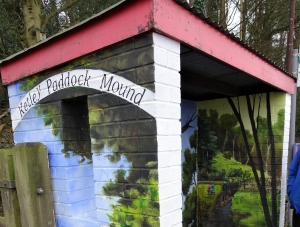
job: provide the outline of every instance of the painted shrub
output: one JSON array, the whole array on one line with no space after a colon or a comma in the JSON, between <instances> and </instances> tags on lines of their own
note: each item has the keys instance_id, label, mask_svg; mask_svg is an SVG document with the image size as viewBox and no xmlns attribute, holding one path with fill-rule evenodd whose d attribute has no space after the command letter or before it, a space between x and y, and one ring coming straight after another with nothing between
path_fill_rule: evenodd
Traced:
<instances>
[{"instance_id":1,"label":"painted shrub","mask_svg":"<svg viewBox=\"0 0 300 227\"><path fill-rule=\"evenodd\" d=\"M112 212L107 216L112 226L159 226L159 222L157 216L159 215L157 177L157 162L156 123L154 118L137 107L121 99L110 94L98 94L90 97L88 102L90 117L92 148L95 172L101 171L103 174L96 174L102 178L96 178L96 183L102 187L96 187L96 201L102 202L106 200L111 201L111 205ZM105 179L103 172L107 173L107 178ZM103 217L100 219L104 220L107 218Z\"/></svg>"}]
</instances>

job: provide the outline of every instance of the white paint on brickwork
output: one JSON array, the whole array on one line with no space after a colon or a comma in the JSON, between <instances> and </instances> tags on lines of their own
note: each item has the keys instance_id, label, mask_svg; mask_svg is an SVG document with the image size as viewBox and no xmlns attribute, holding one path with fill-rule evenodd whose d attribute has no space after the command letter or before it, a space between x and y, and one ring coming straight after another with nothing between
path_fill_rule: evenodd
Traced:
<instances>
[{"instance_id":1,"label":"white paint on brickwork","mask_svg":"<svg viewBox=\"0 0 300 227\"><path fill-rule=\"evenodd\" d=\"M164 48L165 47L160 47L155 44L165 40L160 39L158 36L158 34L156 35L154 35L154 58L155 63L161 65L161 66L165 66L171 69L173 69L179 71L180 71L180 55Z\"/></svg>"},{"instance_id":2,"label":"white paint on brickwork","mask_svg":"<svg viewBox=\"0 0 300 227\"><path fill-rule=\"evenodd\" d=\"M147 103L154 100L154 94L153 92L126 79L120 76L102 70L80 69L57 74L43 81L28 92L22 96L15 96L10 100L10 104L12 111L12 126L14 130L29 110L46 97L62 89L73 87L84 87L107 92L113 94L130 102L144 110L154 116L153 109L143 108L148 105ZM18 99L17 103L14 99Z\"/></svg>"},{"instance_id":3,"label":"white paint on brickwork","mask_svg":"<svg viewBox=\"0 0 300 227\"><path fill-rule=\"evenodd\" d=\"M163 151L158 153L158 159L161 161L158 164L158 168L162 168L169 167L173 166L174 164L179 165L177 164L181 164L181 154L176 151L169 151L163 152Z\"/></svg>"},{"instance_id":4,"label":"white paint on brickwork","mask_svg":"<svg viewBox=\"0 0 300 227\"><path fill-rule=\"evenodd\" d=\"M286 94L285 107L284 106L285 112L285 118L284 131L283 142L282 163L282 168L281 189L280 208L279 227L283 227L284 225L285 213L285 209L286 191L287 185L288 163L289 146L290 130L291 100L291 96L290 94Z\"/></svg>"},{"instance_id":5,"label":"white paint on brickwork","mask_svg":"<svg viewBox=\"0 0 300 227\"><path fill-rule=\"evenodd\" d=\"M156 64L155 67L155 82L158 84L162 84L177 88L180 88L180 75L178 71L170 70L167 68Z\"/></svg>"},{"instance_id":6,"label":"white paint on brickwork","mask_svg":"<svg viewBox=\"0 0 300 227\"><path fill-rule=\"evenodd\" d=\"M182 227L182 210L180 209L178 209L173 212L167 214L160 218L160 226L167 227Z\"/></svg>"},{"instance_id":7,"label":"white paint on brickwork","mask_svg":"<svg viewBox=\"0 0 300 227\"><path fill-rule=\"evenodd\" d=\"M158 118L164 118L175 119L179 121L181 115L180 110L180 103L175 104L173 103L165 102L161 102L157 101L156 104L156 111L155 116Z\"/></svg>"},{"instance_id":8,"label":"white paint on brickwork","mask_svg":"<svg viewBox=\"0 0 300 227\"><path fill-rule=\"evenodd\" d=\"M153 33L153 37L154 43L155 46L163 48L168 51L174 53L178 55L180 54L180 44L176 41L164 36L157 33Z\"/></svg>"},{"instance_id":9,"label":"white paint on brickwork","mask_svg":"<svg viewBox=\"0 0 300 227\"><path fill-rule=\"evenodd\" d=\"M156 83L155 90L156 96L156 100L173 103L177 103L176 104L181 102L180 89L179 87L171 87L171 86L158 83Z\"/></svg>"},{"instance_id":10,"label":"white paint on brickwork","mask_svg":"<svg viewBox=\"0 0 300 227\"><path fill-rule=\"evenodd\" d=\"M158 149L160 152L165 151L175 151L179 152L181 150L178 150L178 146L181 146L181 139L177 139L182 137L178 136L159 136L158 134L157 139L158 145Z\"/></svg>"},{"instance_id":11,"label":"white paint on brickwork","mask_svg":"<svg viewBox=\"0 0 300 227\"><path fill-rule=\"evenodd\" d=\"M182 126L178 120L170 119L164 119L159 118L161 119L157 119L157 133L160 135L179 135L182 133L177 130L179 126L180 127Z\"/></svg>"},{"instance_id":12,"label":"white paint on brickwork","mask_svg":"<svg viewBox=\"0 0 300 227\"><path fill-rule=\"evenodd\" d=\"M153 33L154 49L155 73L155 107L156 111L155 115L157 124L158 161L158 179L160 211L160 226L165 227L181 226L182 218L182 202L181 179L181 125L180 121L181 115L181 109L180 105L181 101L180 84L180 43L159 34Z\"/></svg>"},{"instance_id":13,"label":"white paint on brickwork","mask_svg":"<svg viewBox=\"0 0 300 227\"><path fill-rule=\"evenodd\" d=\"M175 211L181 209L182 205L182 199L181 194L174 196L160 201L160 212L161 216L166 215Z\"/></svg>"},{"instance_id":14,"label":"white paint on brickwork","mask_svg":"<svg viewBox=\"0 0 300 227\"><path fill-rule=\"evenodd\" d=\"M181 180L181 165L175 165L171 167L159 168L158 167L159 171L159 183L162 184L169 183ZM176 155L175 153L174 155Z\"/></svg>"},{"instance_id":15,"label":"white paint on brickwork","mask_svg":"<svg viewBox=\"0 0 300 227\"><path fill-rule=\"evenodd\" d=\"M167 183L160 186L159 187L160 199L164 200L175 196L181 193L182 192L181 188L182 184L181 180L177 181L172 181L171 183Z\"/></svg>"}]
</instances>

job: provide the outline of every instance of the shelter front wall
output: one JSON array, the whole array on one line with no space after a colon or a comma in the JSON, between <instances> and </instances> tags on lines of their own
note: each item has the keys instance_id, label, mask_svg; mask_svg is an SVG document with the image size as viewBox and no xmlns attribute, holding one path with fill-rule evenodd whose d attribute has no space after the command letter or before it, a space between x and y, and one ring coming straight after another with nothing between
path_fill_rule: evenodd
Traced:
<instances>
[{"instance_id":1,"label":"shelter front wall","mask_svg":"<svg viewBox=\"0 0 300 227\"><path fill-rule=\"evenodd\" d=\"M188 103L182 113L182 128L197 111L197 117L189 125L197 124L197 129L190 128L182 133L183 145L182 149L183 161L182 165L183 173L184 204L183 215L183 227L195 222L199 226L268 226L267 221L272 219L274 226L283 226L284 218L287 159L290 105L290 96L284 93L254 94L248 97L241 97L198 102L196 110L194 102L188 101L182 103Z\"/></svg>"},{"instance_id":2,"label":"shelter front wall","mask_svg":"<svg viewBox=\"0 0 300 227\"><path fill-rule=\"evenodd\" d=\"M109 91L109 74L106 81L98 81L106 90L99 91L94 89L95 80L91 81L87 77L75 83L75 76L72 86L59 87L60 76L65 81L67 76L66 71L73 72L78 69L103 70L119 76L114 78L123 78L129 83L133 83L148 91L155 92L154 79L155 68L152 33L148 35L113 46L81 58L62 66L48 71L40 75L36 75L8 86L11 110L18 110L21 100L34 88L43 82L47 87L43 92L47 93L44 99L33 104L29 98L22 112L26 112L21 120L12 118L13 123L19 121L14 131L14 143L31 142L43 142L48 148L57 226L95 226L112 224L135 223L141 226L159 226L158 170L157 145L157 129L155 117L140 108L138 102L143 93L129 93L121 94L121 82L117 83L113 80L111 86L116 89ZM86 82L89 86L76 86L80 83ZM35 98L39 95L37 90Z\"/></svg>"}]
</instances>

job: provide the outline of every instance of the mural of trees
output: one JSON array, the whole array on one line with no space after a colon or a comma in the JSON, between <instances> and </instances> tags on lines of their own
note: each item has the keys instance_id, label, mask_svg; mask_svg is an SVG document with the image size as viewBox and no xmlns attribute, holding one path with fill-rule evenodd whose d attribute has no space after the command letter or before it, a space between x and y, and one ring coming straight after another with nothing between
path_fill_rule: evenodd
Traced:
<instances>
[{"instance_id":1,"label":"mural of trees","mask_svg":"<svg viewBox=\"0 0 300 227\"><path fill-rule=\"evenodd\" d=\"M217 149L217 140L216 133L211 130L211 124L210 119L214 120L214 118L208 118L206 110L200 110L202 109L198 110L198 129L202 129L198 131L198 141L197 158L198 170L199 168L198 181L202 178L207 179L209 173L214 172L212 165L214 162L213 158L216 154L218 150Z\"/></svg>"},{"instance_id":2,"label":"mural of trees","mask_svg":"<svg viewBox=\"0 0 300 227\"><path fill-rule=\"evenodd\" d=\"M190 137L190 141L197 144L196 155L196 164L188 164L193 162L190 149L183 149L188 161L183 162L183 188L187 194L186 204L193 204L189 199L196 196L198 202L195 215L201 219L197 221L197 226L227 226L219 222L213 222L212 216L217 214L218 210L231 206L232 210L228 215L232 215L231 219L243 226L263 226L272 227L278 225L278 197L280 193L280 184L277 180L281 178L281 163L283 143L284 121L285 110L277 107L285 105L283 99L274 106L274 93L268 93L248 96L223 99L223 106L229 105L228 112L219 107L214 110L213 105L204 104L208 107L202 108L201 102L198 103L197 129ZM226 180L231 190L230 200L225 204L220 203L221 184ZM192 173L196 167L197 177L197 191L188 190L188 185L193 185ZM183 215L187 219L186 223L191 223L192 217L186 213L193 214L192 210L184 210ZM207 188L211 184L215 185L215 195L208 195ZM239 204L240 198L244 199L250 192L252 200L243 204ZM251 209L255 212L245 208L253 203L260 207ZM196 142L192 138L196 136ZM225 220L218 216L220 220Z\"/></svg>"},{"instance_id":3,"label":"mural of trees","mask_svg":"<svg viewBox=\"0 0 300 227\"><path fill-rule=\"evenodd\" d=\"M254 160L254 158L251 152L246 132L239 107L239 104L237 108L230 97L228 101L239 122L244 140L247 152L255 179L260 195L262 205L264 213L266 223L268 227L277 226L277 215L278 217L276 194L276 179L277 171L276 173L275 150L275 144L273 132L273 128L271 116L270 97L270 93L267 93L265 97L266 97L266 104L267 118L263 119L260 115L260 109L261 105L262 95L252 95L251 98L248 94L246 97L247 106L249 119L251 124L252 132L254 139L257 157L257 164ZM267 165L269 156L271 161L271 186L272 191L271 195L272 211L270 212L268 204L266 186L266 182L265 171L268 171L265 167L265 162ZM263 143L262 139L266 139L265 143L267 154L264 159L263 152ZM283 120L282 117L278 119L280 123L275 126L283 126L281 121ZM283 114L279 113L279 117ZM254 104L258 101L257 105Z\"/></svg>"}]
</instances>

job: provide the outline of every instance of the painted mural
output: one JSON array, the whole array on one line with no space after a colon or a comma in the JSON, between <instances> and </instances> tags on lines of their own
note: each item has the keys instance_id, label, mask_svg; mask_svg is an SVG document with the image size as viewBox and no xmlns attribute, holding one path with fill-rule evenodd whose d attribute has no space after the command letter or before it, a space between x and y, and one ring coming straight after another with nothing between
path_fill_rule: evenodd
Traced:
<instances>
[{"instance_id":1,"label":"painted mural","mask_svg":"<svg viewBox=\"0 0 300 227\"><path fill-rule=\"evenodd\" d=\"M182 185L183 207L183 227L191 226L195 226L196 222L196 195L197 178L196 159L197 123L197 103L193 101L186 100L182 100L181 105L181 114L182 136Z\"/></svg>"},{"instance_id":2,"label":"painted mural","mask_svg":"<svg viewBox=\"0 0 300 227\"><path fill-rule=\"evenodd\" d=\"M150 103L155 97L153 83L154 79L152 39L151 34L133 41L135 45L124 43L98 52L72 62L56 69L50 70L42 75L36 75L8 86L15 143L30 142L41 142L47 145L52 182L56 222L58 227L132 226L145 226L154 227L159 226L158 178L157 173L157 132L153 109Z\"/></svg>"},{"instance_id":3,"label":"painted mural","mask_svg":"<svg viewBox=\"0 0 300 227\"><path fill-rule=\"evenodd\" d=\"M84 213L95 210L99 223L111 226L159 226L159 219L157 163L156 121L152 116L140 108L138 103L131 103L125 98L114 94L113 88L111 94L107 92L100 93L77 87L73 89L72 94L73 98L64 99L64 94L58 90L55 94L41 95L39 88L43 83L47 85L48 80L59 77L55 75L42 82L36 78L15 84L18 93L23 93L15 112L21 116L16 118L15 131L15 143L43 141L50 150L50 165L53 171L58 163L51 162L52 152L57 154L61 152L66 159L72 159L79 156L78 162L79 166L92 166L92 182L96 182L95 187L91 187L94 196L82 194L81 199L94 199L94 204ZM31 136L27 131L27 137L17 135L22 132L34 127L25 120L35 118L34 128L47 129L49 133L40 133L40 137ZM28 100L45 98L46 102L36 105L24 105ZM60 141L61 146L55 152L49 141ZM103 83L108 90L109 83ZM58 226L64 226L63 223L58 222ZM135 84L135 89L142 88ZM125 79L118 77L125 83ZM138 96L139 93L130 92ZM88 223L82 226L91 226ZM53 196L56 197L56 191Z\"/></svg>"},{"instance_id":4,"label":"painted mural","mask_svg":"<svg viewBox=\"0 0 300 227\"><path fill-rule=\"evenodd\" d=\"M184 206L183 216L187 220L183 226L211 227L216 226L224 227L239 226L247 227L262 226L278 226L281 170L283 142L285 108L285 95L281 93L268 93L241 97L198 102L197 121L197 130L190 134L189 141L191 147L195 147L196 152L190 154L189 172L183 172L183 192L185 188L185 180L190 172L197 177L197 185L194 191L189 188L191 200L196 200L196 207L191 213L191 207ZM191 116L194 110L190 110L189 114L184 117ZM183 164L183 169L187 169L185 160ZM190 216L184 215L187 210ZM183 148L184 156L187 151Z\"/></svg>"},{"instance_id":5,"label":"painted mural","mask_svg":"<svg viewBox=\"0 0 300 227\"><path fill-rule=\"evenodd\" d=\"M106 179L101 179L98 185L102 185L96 191L96 200L100 207L99 212L102 206L108 202L110 205L110 212L107 214L103 213L101 220L105 220L110 223L110 226L159 226L158 182L157 169L157 163L156 122L153 117L137 107L109 94L98 94L90 97L88 102L90 118L93 159L94 168L101 168L101 171L113 172L113 176ZM122 107L115 108L121 101Z\"/></svg>"}]
</instances>

